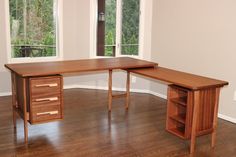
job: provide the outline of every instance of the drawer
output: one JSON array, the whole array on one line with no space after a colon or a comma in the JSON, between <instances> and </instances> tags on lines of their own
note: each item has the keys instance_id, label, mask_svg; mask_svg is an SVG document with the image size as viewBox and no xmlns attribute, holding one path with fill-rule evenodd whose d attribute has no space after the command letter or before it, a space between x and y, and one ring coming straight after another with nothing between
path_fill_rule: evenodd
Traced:
<instances>
[{"instance_id":1,"label":"drawer","mask_svg":"<svg viewBox=\"0 0 236 157\"><path fill-rule=\"evenodd\" d=\"M55 95L49 94L48 95L38 96L37 97L33 96L31 97L31 101L32 107L43 106L59 105L61 105L61 95L59 94Z\"/></svg>"},{"instance_id":2,"label":"drawer","mask_svg":"<svg viewBox=\"0 0 236 157\"><path fill-rule=\"evenodd\" d=\"M30 121L32 123L40 123L48 121L59 120L57 119L62 119L62 117L61 106L59 105L51 105L49 106L48 104L48 106L32 108L31 112L31 116Z\"/></svg>"},{"instance_id":3,"label":"drawer","mask_svg":"<svg viewBox=\"0 0 236 157\"><path fill-rule=\"evenodd\" d=\"M53 93L55 94L61 91L62 86L61 85L61 76L55 76L51 77L47 77L31 78L30 81L30 91L32 95L44 95L46 93Z\"/></svg>"}]
</instances>

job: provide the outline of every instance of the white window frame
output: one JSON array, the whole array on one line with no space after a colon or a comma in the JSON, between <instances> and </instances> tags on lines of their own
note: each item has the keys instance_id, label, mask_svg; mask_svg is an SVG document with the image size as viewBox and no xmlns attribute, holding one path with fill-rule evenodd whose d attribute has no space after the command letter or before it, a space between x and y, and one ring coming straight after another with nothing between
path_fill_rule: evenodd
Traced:
<instances>
[{"instance_id":1,"label":"white window frame","mask_svg":"<svg viewBox=\"0 0 236 157\"><path fill-rule=\"evenodd\" d=\"M117 9L116 16L117 20L116 27L116 35L116 41L118 41L116 48L116 52L115 57L126 57L124 56L132 57L136 58L143 59L144 41L144 27L145 21L144 17L145 9L146 0L140 0L140 14L139 33L139 50L138 55L125 55L121 54L121 47L120 49L121 42L122 20L122 0L117 0L117 7L120 7L121 9ZM90 14L91 12L90 19L90 58L111 58L108 56L97 56L97 11L98 7L97 0L90 0Z\"/></svg>"},{"instance_id":2,"label":"white window frame","mask_svg":"<svg viewBox=\"0 0 236 157\"><path fill-rule=\"evenodd\" d=\"M11 46L11 37L10 32L11 34L10 23L10 15L9 0L5 0L5 6L6 24L6 30L7 34L6 38L7 44L7 49L8 63L20 63L35 62L54 61L64 60L63 59L63 19L63 0L57 0L57 11L56 30L57 34L56 51L56 56L48 57L30 57L14 58L12 57Z\"/></svg>"}]
</instances>

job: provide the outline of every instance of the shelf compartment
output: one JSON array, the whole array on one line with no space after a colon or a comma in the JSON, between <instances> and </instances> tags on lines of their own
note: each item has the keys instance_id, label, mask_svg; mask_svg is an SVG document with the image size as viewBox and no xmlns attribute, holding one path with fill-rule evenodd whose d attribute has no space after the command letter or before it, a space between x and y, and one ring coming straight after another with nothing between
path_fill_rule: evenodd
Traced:
<instances>
[{"instance_id":1,"label":"shelf compartment","mask_svg":"<svg viewBox=\"0 0 236 157\"><path fill-rule=\"evenodd\" d=\"M187 108L189 100L189 90L178 86L172 85L170 85L168 89L168 95L167 114L167 125L166 127L167 131L183 139L187 139L188 135L188 131L186 128L187 122L186 117L187 119Z\"/></svg>"},{"instance_id":2,"label":"shelf compartment","mask_svg":"<svg viewBox=\"0 0 236 157\"><path fill-rule=\"evenodd\" d=\"M167 132L168 131L173 134L183 139L186 139L185 129L185 125L179 122L174 119L171 118L173 117L170 117L168 118L169 124L167 128Z\"/></svg>"},{"instance_id":3,"label":"shelf compartment","mask_svg":"<svg viewBox=\"0 0 236 157\"><path fill-rule=\"evenodd\" d=\"M181 96L183 97L171 98L170 101L172 101L174 103L179 104L183 106L187 106L187 96Z\"/></svg>"},{"instance_id":4,"label":"shelf compartment","mask_svg":"<svg viewBox=\"0 0 236 157\"><path fill-rule=\"evenodd\" d=\"M169 117L172 119L183 124L185 124L186 118L186 114L184 113L181 114L172 116Z\"/></svg>"},{"instance_id":5,"label":"shelf compartment","mask_svg":"<svg viewBox=\"0 0 236 157\"><path fill-rule=\"evenodd\" d=\"M172 85L169 86L170 92L170 98L174 98L187 97L188 93L189 90L178 86Z\"/></svg>"},{"instance_id":6,"label":"shelf compartment","mask_svg":"<svg viewBox=\"0 0 236 157\"><path fill-rule=\"evenodd\" d=\"M177 128L173 128L166 130L173 134L183 139L186 139L184 129L186 128L184 127L179 127Z\"/></svg>"}]
</instances>

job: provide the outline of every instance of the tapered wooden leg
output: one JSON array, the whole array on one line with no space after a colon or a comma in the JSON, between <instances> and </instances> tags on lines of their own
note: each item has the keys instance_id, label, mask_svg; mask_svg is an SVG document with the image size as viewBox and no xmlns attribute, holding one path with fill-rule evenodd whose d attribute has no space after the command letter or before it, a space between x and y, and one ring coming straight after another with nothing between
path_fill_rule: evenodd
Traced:
<instances>
[{"instance_id":1,"label":"tapered wooden leg","mask_svg":"<svg viewBox=\"0 0 236 157\"><path fill-rule=\"evenodd\" d=\"M111 111L112 105L112 70L109 70L109 74L108 89L108 110Z\"/></svg>"},{"instance_id":2,"label":"tapered wooden leg","mask_svg":"<svg viewBox=\"0 0 236 157\"><path fill-rule=\"evenodd\" d=\"M15 109L17 104L16 99L16 80L15 75L12 71L11 75L12 89L12 107L13 119L14 131L16 131L16 113Z\"/></svg>"},{"instance_id":3,"label":"tapered wooden leg","mask_svg":"<svg viewBox=\"0 0 236 157\"><path fill-rule=\"evenodd\" d=\"M28 123L27 119L24 119L24 140L27 145L28 142Z\"/></svg>"},{"instance_id":4,"label":"tapered wooden leg","mask_svg":"<svg viewBox=\"0 0 236 157\"><path fill-rule=\"evenodd\" d=\"M212 135L211 142L211 147L214 148L216 143L216 130L217 126L218 114L219 98L220 94L220 88L216 88L215 102L214 106L214 110L213 125L213 131L211 137Z\"/></svg>"},{"instance_id":5,"label":"tapered wooden leg","mask_svg":"<svg viewBox=\"0 0 236 157\"><path fill-rule=\"evenodd\" d=\"M16 131L16 112L14 108L13 109L13 121L14 131Z\"/></svg>"},{"instance_id":6,"label":"tapered wooden leg","mask_svg":"<svg viewBox=\"0 0 236 157\"><path fill-rule=\"evenodd\" d=\"M131 72L127 71L127 76L126 89L126 109L130 108L129 107L130 99L130 73Z\"/></svg>"},{"instance_id":7,"label":"tapered wooden leg","mask_svg":"<svg viewBox=\"0 0 236 157\"><path fill-rule=\"evenodd\" d=\"M194 91L194 103L193 116L192 125L191 138L190 149L190 153L193 153L195 151L196 135L196 128L198 120L199 104L200 100L199 102L200 94L199 96L200 92L198 91Z\"/></svg>"},{"instance_id":8,"label":"tapered wooden leg","mask_svg":"<svg viewBox=\"0 0 236 157\"><path fill-rule=\"evenodd\" d=\"M23 98L24 102L23 100L24 104L23 103L24 111L24 137L25 143L28 143L28 123L27 108L27 104L26 89L26 78L23 78Z\"/></svg>"}]
</instances>

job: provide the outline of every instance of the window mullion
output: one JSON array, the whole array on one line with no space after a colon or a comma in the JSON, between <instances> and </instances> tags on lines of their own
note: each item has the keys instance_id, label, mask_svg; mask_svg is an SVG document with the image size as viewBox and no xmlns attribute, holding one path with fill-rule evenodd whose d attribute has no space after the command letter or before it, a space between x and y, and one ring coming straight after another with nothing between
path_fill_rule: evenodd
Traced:
<instances>
[{"instance_id":1,"label":"window mullion","mask_svg":"<svg viewBox=\"0 0 236 157\"><path fill-rule=\"evenodd\" d=\"M121 45L122 47L121 42L122 26L122 0L117 0L117 6L116 15L117 13L116 22L116 52L115 56L120 56L121 54Z\"/></svg>"},{"instance_id":2,"label":"window mullion","mask_svg":"<svg viewBox=\"0 0 236 157\"><path fill-rule=\"evenodd\" d=\"M26 19L27 15L27 1L26 0L22 1L25 3L23 3L24 5L23 16L24 24L23 22L24 32L24 42L26 42L27 38L27 17Z\"/></svg>"}]
</instances>

